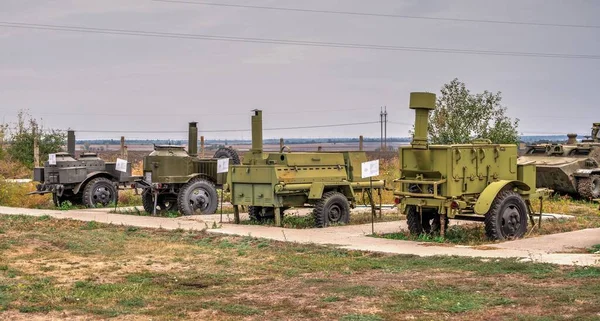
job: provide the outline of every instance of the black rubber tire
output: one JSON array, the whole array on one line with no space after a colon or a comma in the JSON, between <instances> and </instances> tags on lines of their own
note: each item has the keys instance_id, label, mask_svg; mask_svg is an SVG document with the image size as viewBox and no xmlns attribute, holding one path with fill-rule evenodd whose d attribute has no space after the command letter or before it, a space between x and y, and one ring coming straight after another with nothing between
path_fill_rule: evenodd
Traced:
<instances>
[{"instance_id":1,"label":"black rubber tire","mask_svg":"<svg viewBox=\"0 0 600 321\"><path fill-rule=\"evenodd\" d=\"M350 208L348 200L344 194L334 191L324 193L322 198L317 202L313 211L313 215L315 219L315 227L326 227L332 224L345 224L349 223L350 215Z\"/></svg>"},{"instance_id":2,"label":"black rubber tire","mask_svg":"<svg viewBox=\"0 0 600 321\"><path fill-rule=\"evenodd\" d=\"M511 190L503 190L497 195L485 216L485 226L486 236L492 240L499 240L514 239L523 237L527 231L528 217L528 213L527 206L522 197L517 193Z\"/></svg>"},{"instance_id":3,"label":"black rubber tire","mask_svg":"<svg viewBox=\"0 0 600 321\"><path fill-rule=\"evenodd\" d=\"M214 214L218 206L218 198L216 189L213 183L205 179L199 178L195 178L190 181L181 188L177 198L177 202L179 210L182 215L207 214ZM193 196L194 191L197 191L196 200L193 199L194 195Z\"/></svg>"},{"instance_id":4,"label":"black rubber tire","mask_svg":"<svg viewBox=\"0 0 600 321\"><path fill-rule=\"evenodd\" d=\"M159 194L158 199L156 205L156 213L162 213L170 211L177 211L178 207L177 196L172 194ZM142 204L146 213L150 214L154 214L154 199L150 189L146 187L142 192Z\"/></svg>"},{"instance_id":5,"label":"black rubber tire","mask_svg":"<svg viewBox=\"0 0 600 321\"><path fill-rule=\"evenodd\" d=\"M111 203L117 202L118 196L118 192L112 181L106 178L102 177L98 177L88 182L85 186L83 192L82 200L84 205L89 208L101 207L105 207Z\"/></svg>"},{"instance_id":6,"label":"black rubber tire","mask_svg":"<svg viewBox=\"0 0 600 321\"><path fill-rule=\"evenodd\" d=\"M582 178L578 179L577 186L577 190L581 197L585 199L595 199L600 198L600 175L592 175L588 178Z\"/></svg>"},{"instance_id":7,"label":"black rubber tire","mask_svg":"<svg viewBox=\"0 0 600 321\"><path fill-rule=\"evenodd\" d=\"M406 206L405 214L407 218L407 223L410 234L419 235L423 233L424 231L422 224L422 222L419 211L418 212L417 206L411 205L407 205L409 206Z\"/></svg>"},{"instance_id":8,"label":"black rubber tire","mask_svg":"<svg viewBox=\"0 0 600 321\"><path fill-rule=\"evenodd\" d=\"M228 158L231 160L232 164L237 165L241 163L240 160L238 153L233 149L232 148L222 147L217 150L214 155L213 158Z\"/></svg>"},{"instance_id":9,"label":"black rubber tire","mask_svg":"<svg viewBox=\"0 0 600 321\"><path fill-rule=\"evenodd\" d=\"M413 205L408 205L406 208L407 225L410 233L415 235L426 234L439 234L441 229L441 215L439 215L436 209L430 208L426 208L422 209L422 218L417 207ZM445 216L445 231L447 231L449 223L449 220L447 216Z\"/></svg>"},{"instance_id":10,"label":"black rubber tire","mask_svg":"<svg viewBox=\"0 0 600 321\"><path fill-rule=\"evenodd\" d=\"M255 206L249 206L248 211L250 220L258 222L263 222L267 220L274 220L274 208L272 207L266 207L264 213L263 212L263 208L265 207Z\"/></svg>"}]
</instances>

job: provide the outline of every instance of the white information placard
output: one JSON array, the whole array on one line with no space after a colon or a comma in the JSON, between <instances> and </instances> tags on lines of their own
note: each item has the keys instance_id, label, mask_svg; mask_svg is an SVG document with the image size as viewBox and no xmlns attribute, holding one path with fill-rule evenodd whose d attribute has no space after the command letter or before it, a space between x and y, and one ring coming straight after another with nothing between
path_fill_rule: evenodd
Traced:
<instances>
[{"instance_id":1,"label":"white information placard","mask_svg":"<svg viewBox=\"0 0 600 321\"><path fill-rule=\"evenodd\" d=\"M48 157L48 161L49 165L56 165L56 154L49 154Z\"/></svg>"},{"instance_id":2,"label":"white information placard","mask_svg":"<svg viewBox=\"0 0 600 321\"><path fill-rule=\"evenodd\" d=\"M127 171L127 160L122 160L124 159L117 158L116 163L115 169L118 171L125 172Z\"/></svg>"},{"instance_id":3,"label":"white information placard","mask_svg":"<svg viewBox=\"0 0 600 321\"><path fill-rule=\"evenodd\" d=\"M228 172L229 162L229 158L219 158L217 162L217 173L224 173Z\"/></svg>"},{"instance_id":4,"label":"white information placard","mask_svg":"<svg viewBox=\"0 0 600 321\"><path fill-rule=\"evenodd\" d=\"M379 160L375 160L373 161L365 162L361 164L361 168L362 178L374 177L379 175Z\"/></svg>"}]
</instances>

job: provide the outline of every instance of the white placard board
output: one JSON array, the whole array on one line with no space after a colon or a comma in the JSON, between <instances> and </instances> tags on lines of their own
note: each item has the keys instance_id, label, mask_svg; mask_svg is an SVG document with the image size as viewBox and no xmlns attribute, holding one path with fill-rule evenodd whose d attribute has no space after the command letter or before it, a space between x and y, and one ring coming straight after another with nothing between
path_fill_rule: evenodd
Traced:
<instances>
[{"instance_id":1,"label":"white placard board","mask_svg":"<svg viewBox=\"0 0 600 321\"><path fill-rule=\"evenodd\" d=\"M217 162L217 173L224 173L228 172L229 162L229 158L219 158Z\"/></svg>"},{"instance_id":2,"label":"white placard board","mask_svg":"<svg viewBox=\"0 0 600 321\"><path fill-rule=\"evenodd\" d=\"M49 154L48 157L48 164L51 165L56 165L56 154Z\"/></svg>"},{"instance_id":3,"label":"white placard board","mask_svg":"<svg viewBox=\"0 0 600 321\"><path fill-rule=\"evenodd\" d=\"M365 162L361 164L361 168L362 178L374 177L379 175L379 160L375 160L373 161Z\"/></svg>"},{"instance_id":4,"label":"white placard board","mask_svg":"<svg viewBox=\"0 0 600 321\"><path fill-rule=\"evenodd\" d=\"M126 172L127 170L127 160L122 160L124 159L117 158L116 163L115 170L123 172Z\"/></svg>"}]
</instances>

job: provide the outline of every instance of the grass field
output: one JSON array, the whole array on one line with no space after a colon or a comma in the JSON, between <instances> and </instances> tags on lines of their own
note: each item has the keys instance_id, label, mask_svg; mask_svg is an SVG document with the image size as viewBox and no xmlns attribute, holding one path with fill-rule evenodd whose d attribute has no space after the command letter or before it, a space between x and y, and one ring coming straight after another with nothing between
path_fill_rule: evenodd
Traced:
<instances>
[{"instance_id":1,"label":"grass field","mask_svg":"<svg viewBox=\"0 0 600 321\"><path fill-rule=\"evenodd\" d=\"M246 237L215 236L200 232L152 230L52 219L48 217L0 216L0 320L42 320L53 318L130 320L139 318L157 320L191 319L232 320L438 320L442 319L477 320L594 320L600 318L600 268L561 267L545 264L521 263L514 260L488 260L452 257L421 257L374 254L313 246L274 242Z\"/></svg>"}]
</instances>

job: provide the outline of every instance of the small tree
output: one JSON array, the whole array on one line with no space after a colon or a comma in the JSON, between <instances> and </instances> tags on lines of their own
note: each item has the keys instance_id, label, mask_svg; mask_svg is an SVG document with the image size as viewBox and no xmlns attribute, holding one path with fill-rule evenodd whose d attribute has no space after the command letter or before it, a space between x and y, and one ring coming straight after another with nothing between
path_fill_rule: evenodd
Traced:
<instances>
[{"instance_id":1,"label":"small tree","mask_svg":"<svg viewBox=\"0 0 600 321\"><path fill-rule=\"evenodd\" d=\"M513 120L505 115L506 107L501 106L501 92L493 93L487 91L477 94L471 94L463 83L455 79L444 85L437 99L436 109L430 115L429 135L432 143L439 144L467 143L476 138L490 139L493 143L518 143L520 137L517 130L519 119Z\"/></svg>"},{"instance_id":2,"label":"small tree","mask_svg":"<svg viewBox=\"0 0 600 321\"><path fill-rule=\"evenodd\" d=\"M18 119L10 133L9 141L10 145L6 152L14 159L31 168L34 162L34 138L37 136L40 155L40 160L47 159L48 154L58 152L65 143L66 136L63 132L55 130L46 131L39 125L37 120L32 117L24 111L18 112Z\"/></svg>"}]
</instances>

